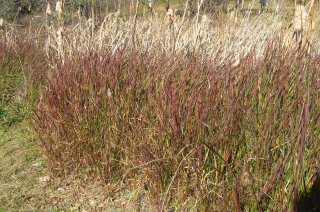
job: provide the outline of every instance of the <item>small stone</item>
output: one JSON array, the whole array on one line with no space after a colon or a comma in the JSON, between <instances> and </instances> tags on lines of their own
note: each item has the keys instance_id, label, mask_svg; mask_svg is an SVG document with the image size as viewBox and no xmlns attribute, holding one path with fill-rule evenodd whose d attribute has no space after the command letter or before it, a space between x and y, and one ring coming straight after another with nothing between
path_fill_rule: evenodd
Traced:
<instances>
[{"instance_id":1,"label":"small stone","mask_svg":"<svg viewBox=\"0 0 320 212\"><path fill-rule=\"evenodd\" d=\"M58 191L62 193L63 191L64 193L65 189L61 187L57 189Z\"/></svg>"},{"instance_id":2,"label":"small stone","mask_svg":"<svg viewBox=\"0 0 320 212\"><path fill-rule=\"evenodd\" d=\"M41 163L39 162L35 163L31 166L36 167L40 167L41 165Z\"/></svg>"},{"instance_id":3,"label":"small stone","mask_svg":"<svg viewBox=\"0 0 320 212\"><path fill-rule=\"evenodd\" d=\"M109 87L107 91L107 95L110 99L112 97L112 93L110 88Z\"/></svg>"},{"instance_id":4,"label":"small stone","mask_svg":"<svg viewBox=\"0 0 320 212\"><path fill-rule=\"evenodd\" d=\"M96 201L94 200L90 200L89 203L91 206L96 206Z\"/></svg>"},{"instance_id":5,"label":"small stone","mask_svg":"<svg viewBox=\"0 0 320 212\"><path fill-rule=\"evenodd\" d=\"M44 176L39 178L39 182L49 182L51 180L49 176Z\"/></svg>"}]
</instances>

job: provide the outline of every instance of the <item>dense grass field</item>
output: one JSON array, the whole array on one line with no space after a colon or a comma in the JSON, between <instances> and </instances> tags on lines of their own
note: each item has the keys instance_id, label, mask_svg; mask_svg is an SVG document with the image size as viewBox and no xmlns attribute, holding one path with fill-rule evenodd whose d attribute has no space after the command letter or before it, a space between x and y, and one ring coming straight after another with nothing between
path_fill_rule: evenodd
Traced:
<instances>
[{"instance_id":1,"label":"dense grass field","mask_svg":"<svg viewBox=\"0 0 320 212\"><path fill-rule=\"evenodd\" d=\"M300 15L292 4L285 4L279 13L275 14L271 3L268 10L259 13L259 3L245 1L243 8L212 13L201 9L201 1L194 5L195 13L188 17L182 1L172 3L172 8L181 10L182 14L173 11L166 14L162 2L156 2L152 17L147 11L144 5L134 2L121 8L121 12L91 13L89 19L53 5L38 19L23 16L24 22L30 21L29 25L22 27L6 19L0 30L0 188L0 211L79 211L257 211L318 211L320 142L320 46L316 12ZM302 24L307 25L311 19L315 21L299 35L295 21L301 16L304 20Z\"/></svg>"}]
</instances>

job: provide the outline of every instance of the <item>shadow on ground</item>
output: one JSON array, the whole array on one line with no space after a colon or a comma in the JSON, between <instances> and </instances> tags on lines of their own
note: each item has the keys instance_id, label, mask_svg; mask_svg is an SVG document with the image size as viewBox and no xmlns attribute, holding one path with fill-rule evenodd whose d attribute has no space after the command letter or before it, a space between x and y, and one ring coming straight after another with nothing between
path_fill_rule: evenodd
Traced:
<instances>
[{"instance_id":1,"label":"shadow on ground","mask_svg":"<svg viewBox=\"0 0 320 212\"><path fill-rule=\"evenodd\" d=\"M317 178L315 181L310 191L303 193L296 202L295 205L295 210L293 211L300 212L313 212L320 211L320 174L319 172Z\"/></svg>"}]
</instances>

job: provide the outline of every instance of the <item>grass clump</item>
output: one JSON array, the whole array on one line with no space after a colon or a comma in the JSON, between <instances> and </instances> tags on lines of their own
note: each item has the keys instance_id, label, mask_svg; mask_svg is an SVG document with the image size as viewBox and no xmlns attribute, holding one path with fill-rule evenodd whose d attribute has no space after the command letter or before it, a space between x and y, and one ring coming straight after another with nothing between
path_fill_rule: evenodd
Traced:
<instances>
[{"instance_id":1,"label":"grass clump","mask_svg":"<svg viewBox=\"0 0 320 212\"><path fill-rule=\"evenodd\" d=\"M20 87L23 82L23 72L20 66L11 60L10 56L8 55L8 51L4 51L6 47L3 46L0 48L4 50L1 55L1 61L0 76L1 74L0 83L0 94L1 92L0 101L0 122L2 126L8 126L24 118L24 113L19 109L20 104L15 105L10 107L9 104L13 101L15 94L17 91L17 87Z\"/></svg>"},{"instance_id":2,"label":"grass clump","mask_svg":"<svg viewBox=\"0 0 320 212\"><path fill-rule=\"evenodd\" d=\"M291 209L300 191L311 187L313 177L318 171L319 164L318 143L320 132L318 121L319 113L319 55L308 56L303 50L289 49L283 46L280 41L269 42L262 58L257 58L254 50L250 51L235 67L231 59L221 65L219 55L212 59L202 59L190 56L157 54L134 51L101 52L79 55L63 63L58 63L47 74L47 87L37 104L33 118L33 125L44 149L50 168L54 174L64 174L77 173L81 175L99 176L104 182L119 186L128 179L134 179L143 183L154 205L158 210L169 209L181 210L194 208L222 210L247 209L272 210L286 210Z\"/></svg>"},{"instance_id":3,"label":"grass clump","mask_svg":"<svg viewBox=\"0 0 320 212\"><path fill-rule=\"evenodd\" d=\"M14 124L21 122L29 113L31 111L37 95L39 86L41 85L41 74L40 69L44 68L44 58L38 55L34 55L29 52L32 49L36 51L32 46L22 42L14 47L0 42L0 127L6 128Z\"/></svg>"}]
</instances>

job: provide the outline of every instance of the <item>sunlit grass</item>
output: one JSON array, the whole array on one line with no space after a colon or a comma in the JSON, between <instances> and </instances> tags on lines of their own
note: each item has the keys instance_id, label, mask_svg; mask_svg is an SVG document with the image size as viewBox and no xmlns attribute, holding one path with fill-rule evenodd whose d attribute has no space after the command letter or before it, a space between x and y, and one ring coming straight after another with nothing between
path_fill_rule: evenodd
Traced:
<instances>
[{"instance_id":1,"label":"sunlit grass","mask_svg":"<svg viewBox=\"0 0 320 212\"><path fill-rule=\"evenodd\" d=\"M159 210L281 210L291 210L300 193L311 188L319 165L318 155L320 130L319 122L319 40L315 32L310 33L315 39L305 36L305 42L300 43L293 39L293 33L284 20L286 9L276 16L271 10L257 16L258 11L256 3L249 14L245 9L234 17L229 14L197 14L191 17L175 17L170 20L161 12L153 17L143 15L143 7L139 7L138 16L123 17L130 8L124 8L122 13L109 13L104 19L96 20L81 18L80 22L67 24L62 20L66 15L61 8L59 20L51 13L52 22L35 33L21 34L13 29L6 31L6 38L0 54L2 75L0 87L2 92L0 114L3 120L9 117L13 120L8 126L13 126L23 120L31 113L31 125L41 145L49 169L53 177L70 175L99 179L106 185L120 190L126 186L128 181L136 185L143 185L153 207ZM162 11L162 4L155 4L155 10ZM24 38L29 42L18 42ZM11 105L13 114L8 113ZM26 162L34 159L26 157ZM19 167L12 172L20 172ZM244 6L249 7L249 1Z\"/></svg>"}]
</instances>

